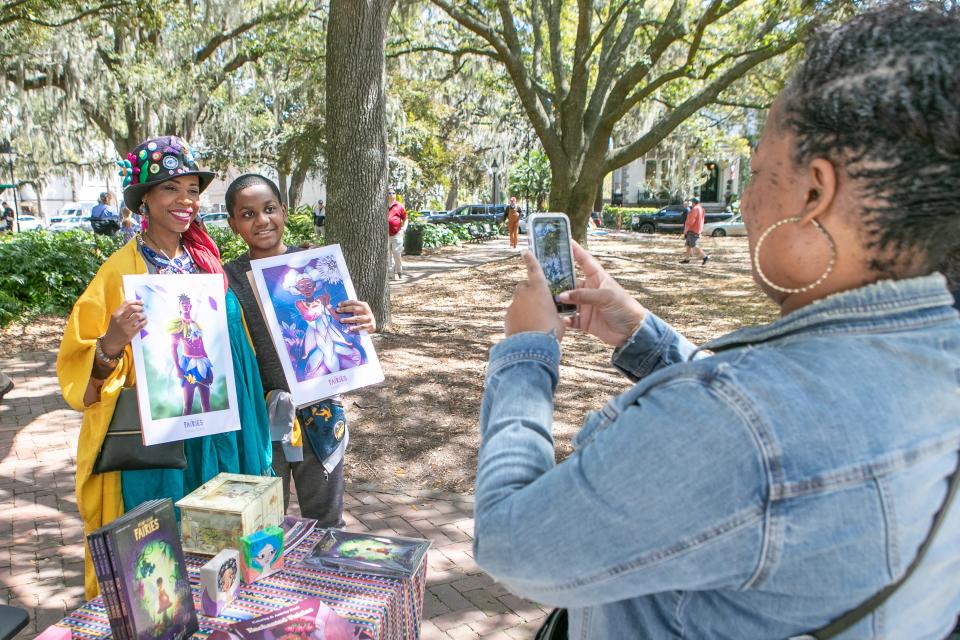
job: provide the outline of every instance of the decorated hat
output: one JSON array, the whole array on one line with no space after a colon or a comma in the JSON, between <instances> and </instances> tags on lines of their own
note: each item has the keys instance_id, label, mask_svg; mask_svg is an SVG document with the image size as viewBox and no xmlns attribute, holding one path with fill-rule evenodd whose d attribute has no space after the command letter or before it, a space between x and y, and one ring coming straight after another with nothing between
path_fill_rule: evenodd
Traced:
<instances>
[{"instance_id":1,"label":"decorated hat","mask_svg":"<svg viewBox=\"0 0 960 640\"><path fill-rule=\"evenodd\" d=\"M123 160L117 162L123 182L124 190L123 194L125 205L133 211L139 210L145 193L159 183L185 175L198 175L201 192L207 187L215 176L213 172L200 170L196 162L196 155L187 142L176 136L162 136L145 141L138 146Z\"/></svg>"}]
</instances>

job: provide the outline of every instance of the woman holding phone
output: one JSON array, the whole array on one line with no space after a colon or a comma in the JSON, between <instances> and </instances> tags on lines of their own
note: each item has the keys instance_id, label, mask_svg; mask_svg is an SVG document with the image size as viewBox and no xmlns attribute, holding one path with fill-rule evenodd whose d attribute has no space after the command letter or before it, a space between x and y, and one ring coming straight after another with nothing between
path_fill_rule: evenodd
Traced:
<instances>
[{"instance_id":1,"label":"woman holding phone","mask_svg":"<svg viewBox=\"0 0 960 640\"><path fill-rule=\"evenodd\" d=\"M943 7L888 5L814 37L797 73L773 106L752 159L752 177L742 201L755 281L781 309L782 318L768 325L743 329L697 348L623 290L585 249L574 247L585 280L559 300L580 306L576 318L559 317L538 261L526 253L527 274L505 316L506 339L491 350L481 414L481 444L476 489L475 557L479 565L517 594L567 609L570 638L786 638L826 628L850 638L943 638L952 630L960 604L960 507L954 504L960 444L960 321L939 266L960 248L960 218L954 201L960 163L960 19ZM559 378L560 340L573 327L613 346L613 364L636 384L587 418L570 457L557 466L551 434L554 391ZM552 625L549 637L566 637L561 625Z\"/></svg>"}]
</instances>

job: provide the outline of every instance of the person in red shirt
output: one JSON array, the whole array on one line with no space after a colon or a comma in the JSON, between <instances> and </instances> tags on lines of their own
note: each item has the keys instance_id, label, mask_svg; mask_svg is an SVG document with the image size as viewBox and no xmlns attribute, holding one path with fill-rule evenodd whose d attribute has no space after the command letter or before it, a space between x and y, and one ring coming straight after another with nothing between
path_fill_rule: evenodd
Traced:
<instances>
[{"instance_id":1,"label":"person in red shirt","mask_svg":"<svg viewBox=\"0 0 960 640\"><path fill-rule=\"evenodd\" d=\"M404 207L396 198L396 191L392 187L388 191L388 230L389 234L388 245L388 262L389 270L398 281L402 276L402 266L401 257L403 246L404 234L407 224L407 215Z\"/></svg>"},{"instance_id":2,"label":"person in red shirt","mask_svg":"<svg viewBox=\"0 0 960 640\"><path fill-rule=\"evenodd\" d=\"M699 198L693 197L690 201L693 205L689 213L686 218L683 231L685 240L685 256L680 262L685 264L690 262L691 253L696 253L697 257L702 260L702 265L706 264L709 258L700 247L697 246L697 242L703 229L705 214Z\"/></svg>"}]
</instances>

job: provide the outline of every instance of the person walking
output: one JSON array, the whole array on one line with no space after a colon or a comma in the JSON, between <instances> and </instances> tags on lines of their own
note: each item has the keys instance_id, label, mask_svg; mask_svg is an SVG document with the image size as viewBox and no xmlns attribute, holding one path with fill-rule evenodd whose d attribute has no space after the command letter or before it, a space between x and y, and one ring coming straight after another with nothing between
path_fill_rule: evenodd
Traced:
<instances>
[{"instance_id":1,"label":"person walking","mask_svg":"<svg viewBox=\"0 0 960 640\"><path fill-rule=\"evenodd\" d=\"M690 262L691 253L696 253L697 257L702 260L701 264L705 266L709 258L700 247L697 246L704 224L705 213L698 197L694 197L689 200L692 205L684 223L683 231L685 243L685 257L679 262L685 264Z\"/></svg>"},{"instance_id":2,"label":"person walking","mask_svg":"<svg viewBox=\"0 0 960 640\"><path fill-rule=\"evenodd\" d=\"M407 216L404 206L397 200L395 188L390 187L388 191L388 211L387 215L389 239L388 252L388 270L394 279L402 279L402 255L404 235L407 225Z\"/></svg>"},{"instance_id":3,"label":"person walking","mask_svg":"<svg viewBox=\"0 0 960 640\"><path fill-rule=\"evenodd\" d=\"M325 203L323 199L319 199L313 209L313 218L316 235L320 236L325 225Z\"/></svg>"},{"instance_id":4,"label":"person walking","mask_svg":"<svg viewBox=\"0 0 960 640\"><path fill-rule=\"evenodd\" d=\"M5 200L2 204L2 213L0 213L0 233L13 233L14 230L15 218L13 209L12 209Z\"/></svg>"},{"instance_id":5,"label":"person walking","mask_svg":"<svg viewBox=\"0 0 960 640\"><path fill-rule=\"evenodd\" d=\"M518 237L520 221L521 216L519 206L516 197L511 196L508 204L506 208L506 212L507 224L509 236L509 240L511 248L516 248L518 243Z\"/></svg>"}]
</instances>

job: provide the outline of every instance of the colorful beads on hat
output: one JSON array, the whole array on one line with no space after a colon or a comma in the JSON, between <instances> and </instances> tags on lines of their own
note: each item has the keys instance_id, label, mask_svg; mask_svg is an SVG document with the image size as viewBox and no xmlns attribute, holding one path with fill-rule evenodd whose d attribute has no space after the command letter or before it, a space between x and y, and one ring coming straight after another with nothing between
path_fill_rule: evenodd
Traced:
<instances>
[{"instance_id":1,"label":"colorful beads on hat","mask_svg":"<svg viewBox=\"0 0 960 640\"><path fill-rule=\"evenodd\" d=\"M158 161L162 158L162 154L158 151L156 151L151 154L151 160L156 161L154 162Z\"/></svg>"},{"instance_id":2,"label":"colorful beads on hat","mask_svg":"<svg viewBox=\"0 0 960 640\"><path fill-rule=\"evenodd\" d=\"M146 149L141 149L137 157L141 160L145 160L147 157L147 153Z\"/></svg>"},{"instance_id":3,"label":"colorful beads on hat","mask_svg":"<svg viewBox=\"0 0 960 640\"><path fill-rule=\"evenodd\" d=\"M147 145L147 149L151 151L155 151L157 149L157 145L156 143L151 141Z\"/></svg>"},{"instance_id":4,"label":"colorful beads on hat","mask_svg":"<svg viewBox=\"0 0 960 640\"><path fill-rule=\"evenodd\" d=\"M155 174L159 172L160 168L161 167L157 164L151 164L149 170L151 174Z\"/></svg>"},{"instance_id":5,"label":"colorful beads on hat","mask_svg":"<svg viewBox=\"0 0 960 640\"><path fill-rule=\"evenodd\" d=\"M176 169L180 164L180 162L175 155L168 155L163 158L162 165L167 169Z\"/></svg>"},{"instance_id":6,"label":"colorful beads on hat","mask_svg":"<svg viewBox=\"0 0 960 640\"><path fill-rule=\"evenodd\" d=\"M122 186L125 187L133 180L133 168L129 159L126 159L115 162L119 168L118 174L122 179Z\"/></svg>"}]
</instances>

